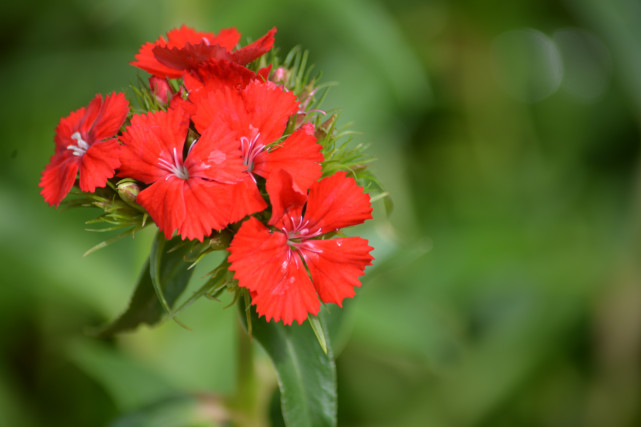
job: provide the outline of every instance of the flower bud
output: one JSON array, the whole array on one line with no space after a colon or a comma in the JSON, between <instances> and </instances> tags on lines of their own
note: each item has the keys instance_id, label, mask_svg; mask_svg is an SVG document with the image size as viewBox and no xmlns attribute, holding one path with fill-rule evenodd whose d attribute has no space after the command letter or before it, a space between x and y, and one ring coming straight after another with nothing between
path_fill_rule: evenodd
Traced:
<instances>
[{"instance_id":1,"label":"flower bud","mask_svg":"<svg viewBox=\"0 0 641 427\"><path fill-rule=\"evenodd\" d=\"M231 235L229 231L225 230L217 231L212 233L209 239L209 245L212 250L219 250L228 248L233 236Z\"/></svg>"},{"instance_id":2,"label":"flower bud","mask_svg":"<svg viewBox=\"0 0 641 427\"><path fill-rule=\"evenodd\" d=\"M317 140L321 140L331 133L335 123L338 116L335 112L324 122L316 128L315 132L315 136Z\"/></svg>"},{"instance_id":3,"label":"flower bud","mask_svg":"<svg viewBox=\"0 0 641 427\"><path fill-rule=\"evenodd\" d=\"M158 103L162 105L166 105L170 102L168 101L173 97L173 93L169 84L167 80L157 77L153 76L149 78L149 84L151 92L153 93Z\"/></svg>"},{"instance_id":4,"label":"flower bud","mask_svg":"<svg viewBox=\"0 0 641 427\"><path fill-rule=\"evenodd\" d=\"M271 80L276 83L285 85L289 80L290 75L290 71L283 67L278 67L273 73Z\"/></svg>"},{"instance_id":5,"label":"flower bud","mask_svg":"<svg viewBox=\"0 0 641 427\"><path fill-rule=\"evenodd\" d=\"M141 189L138 183L134 180L130 178L125 178L117 183L117 191L120 197L124 202L133 207L139 210L143 209L136 202L137 196Z\"/></svg>"}]
</instances>

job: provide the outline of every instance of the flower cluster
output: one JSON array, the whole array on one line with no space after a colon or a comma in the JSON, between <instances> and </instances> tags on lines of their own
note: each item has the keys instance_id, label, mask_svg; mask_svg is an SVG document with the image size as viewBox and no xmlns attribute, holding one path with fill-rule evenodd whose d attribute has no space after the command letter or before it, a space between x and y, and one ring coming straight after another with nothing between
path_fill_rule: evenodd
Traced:
<instances>
[{"instance_id":1,"label":"flower cluster","mask_svg":"<svg viewBox=\"0 0 641 427\"><path fill-rule=\"evenodd\" d=\"M114 223L133 224L137 218L151 218L167 241L176 235L186 241L203 244L223 232L230 234L228 266L239 288L247 289L259 314L269 320L301 323L310 315L318 314L322 302L341 305L344 298L352 297L366 266L372 263L371 248L365 238L341 236L341 230L371 218L370 196L357 181L363 163L340 161L340 153L348 153L354 160L353 152L336 146L335 116L322 122L323 112L312 108L316 81L307 81L300 62L280 64L273 51L275 29L249 45L237 49L241 35L234 29L225 29L216 34L196 31L184 26L142 46L131 64L151 74L144 86L135 90L143 107L136 109L123 93L96 96L88 105L61 119L55 133L55 152L41 176L41 194L49 205L58 206L76 186L78 195L93 194L94 205L104 208ZM114 206L125 206L116 216Z\"/></svg>"}]
</instances>

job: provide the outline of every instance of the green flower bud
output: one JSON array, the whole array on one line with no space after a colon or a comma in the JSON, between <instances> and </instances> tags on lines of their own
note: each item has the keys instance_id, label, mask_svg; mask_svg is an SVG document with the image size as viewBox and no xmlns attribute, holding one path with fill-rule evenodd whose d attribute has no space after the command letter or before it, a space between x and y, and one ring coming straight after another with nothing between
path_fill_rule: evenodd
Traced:
<instances>
[{"instance_id":1,"label":"green flower bud","mask_svg":"<svg viewBox=\"0 0 641 427\"><path fill-rule=\"evenodd\" d=\"M134 180L130 178L125 178L117 183L117 191L121 199L130 206L138 210L143 210L141 206L136 203L136 199L141 189L138 183Z\"/></svg>"},{"instance_id":2,"label":"green flower bud","mask_svg":"<svg viewBox=\"0 0 641 427\"><path fill-rule=\"evenodd\" d=\"M233 236L228 230L217 231L213 232L209 239L209 245L212 250L220 250L228 248Z\"/></svg>"}]
</instances>

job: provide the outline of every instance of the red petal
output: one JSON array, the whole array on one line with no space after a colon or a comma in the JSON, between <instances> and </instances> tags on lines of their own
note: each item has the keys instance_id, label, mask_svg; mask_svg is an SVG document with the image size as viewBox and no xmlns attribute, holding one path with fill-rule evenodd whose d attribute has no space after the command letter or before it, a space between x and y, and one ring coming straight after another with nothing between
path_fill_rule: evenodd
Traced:
<instances>
[{"instance_id":1,"label":"red petal","mask_svg":"<svg viewBox=\"0 0 641 427\"><path fill-rule=\"evenodd\" d=\"M186 213L184 201L184 181L175 177L168 177L167 179L158 181L140 192L137 197L136 201L145 208L157 226L159 230L163 232L166 238L170 239L175 231L181 226L184 221Z\"/></svg>"},{"instance_id":2,"label":"red petal","mask_svg":"<svg viewBox=\"0 0 641 427\"><path fill-rule=\"evenodd\" d=\"M80 161L79 157L63 152L52 157L42 174L39 186L42 187L41 194L46 202L51 206L58 206L72 188L77 175Z\"/></svg>"},{"instance_id":3,"label":"red petal","mask_svg":"<svg viewBox=\"0 0 641 427\"><path fill-rule=\"evenodd\" d=\"M143 115L133 116L130 124L121 135L120 140L124 145L121 150L121 166L119 172L119 176L134 178L148 184L167 176L167 172L158 165L159 159L169 155L175 150L182 156L183 148L189 125L189 116L180 109L171 109L166 112L160 111Z\"/></svg>"},{"instance_id":4,"label":"red petal","mask_svg":"<svg viewBox=\"0 0 641 427\"><path fill-rule=\"evenodd\" d=\"M161 64L156 58L153 52L153 49L158 46L161 39L155 43L151 43L149 42L144 44L136 55L135 54L136 61L129 63L157 77L163 78L167 77L172 78L179 78L183 73L183 71L174 69ZM164 41L162 46L165 46Z\"/></svg>"},{"instance_id":5,"label":"red petal","mask_svg":"<svg viewBox=\"0 0 641 427\"><path fill-rule=\"evenodd\" d=\"M103 105L103 100L102 95L98 94L91 100L85 111L85 113L81 119L75 131L79 131L83 137L83 138L88 139L91 131ZM87 140L86 142L90 143L94 141Z\"/></svg>"},{"instance_id":6,"label":"red petal","mask_svg":"<svg viewBox=\"0 0 641 427\"><path fill-rule=\"evenodd\" d=\"M291 324L295 319L299 324L305 321L309 313L316 315L320 309L320 303L305 268L299 256L291 250L287 244L287 237L280 232L270 233L268 229L254 217L243 223L229 247L230 254L229 259L231 263L230 270L235 272L234 277L239 280L239 285L253 292L252 298L259 314L265 316L267 320L282 321L286 324Z\"/></svg>"},{"instance_id":7,"label":"red petal","mask_svg":"<svg viewBox=\"0 0 641 427\"><path fill-rule=\"evenodd\" d=\"M260 78L262 80L267 80L271 71L272 67L272 64L269 64L269 65L258 70L256 73Z\"/></svg>"},{"instance_id":8,"label":"red petal","mask_svg":"<svg viewBox=\"0 0 641 427\"><path fill-rule=\"evenodd\" d=\"M185 167L188 169L190 176L203 178L229 184L237 183L245 179L246 174L237 137L223 127L211 127L204 131L196 143L193 144L185 162Z\"/></svg>"},{"instance_id":9,"label":"red petal","mask_svg":"<svg viewBox=\"0 0 641 427\"><path fill-rule=\"evenodd\" d=\"M268 272L272 272L271 280L265 283L264 289L258 290L251 301L256 305L258 314L265 317L267 321L273 320L278 321L282 320L285 325L290 325L295 319L300 325L307 319L309 314L317 315L320 310L320 302L308 275L304 265L299 256L291 251L287 251L287 257L282 254L272 254L275 256L268 261L273 263L272 268L267 268ZM285 274L278 271L278 265L287 265Z\"/></svg>"},{"instance_id":10,"label":"red petal","mask_svg":"<svg viewBox=\"0 0 641 427\"><path fill-rule=\"evenodd\" d=\"M227 220L231 203L231 199L228 186L196 179L184 180L171 176L166 179L158 181L139 193L136 201L145 208L158 227L169 240L175 231L184 239L196 239L201 241L210 234L213 229L222 229L228 224Z\"/></svg>"},{"instance_id":11,"label":"red petal","mask_svg":"<svg viewBox=\"0 0 641 427\"><path fill-rule=\"evenodd\" d=\"M254 80L242 92L249 122L240 131L248 131L250 125L257 129L260 134L259 140L264 144L269 144L274 142L281 138L285 129L289 117L297 111L299 105L293 92L286 92L283 88L278 86L272 82L266 82Z\"/></svg>"},{"instance_id":12,"label":"red petal","mask_svg":"<svg viewBox=\"0 0 641 427\"><path fill-rule=\"evenodd\" d=\"M113 177L116 169L120 166L120 146L115 138L110 140L93 143L81 158L80 167L80 174L79 185L81 190L87 192L94 192L97 187L104 187L109 179Z\"/></svg>"},{"instance_id":13,"label":"red petal","mask_svg":"<svg viewBox=\"0 0 641 427\"><path fill-rule=\"evenodd\" d=\"M223 29L217 34L206 32L200 32L184 25L179 28L171 30L167 34L169 40L167 44L171 47L182 47L189 43L197 43L205 41L210 45L219 45L224 47L228 50L233 49L240 40L241 34L234 28Z\"/></svg>"},{"instance_id":14,"label":"red petal","mask_svg":"<svg viewBox=\"0 0 641 427\"><path fill-rule=\"evenodd\" d=\"M190 72L183 75L183 84L187 93L189 94L189 99L191 100L193 96L197 92L201 90L203 86L203 84L200 78L196 73L196 70L190 70ZM205 63L206 65L209 61Z\"/></svg>"},{"instance_id":15,"label":"red petal","mask_svg":"<svg viewBox=\"0 0 641 427\"><path fill-rule=\"evenodd\" d=\"M75 145L77 141L71 138L71 135L77 131L84 116L86 111L85 106L72 112L66 117L61 119L56 128L54 141L56 145L56 154L65 151L69 145Z\"/></svg>"},{"instance_id":16,"label":"red petal","mask_svg":"<svg viewBox=\"0 0 641 427\"><path fill-rule=\"evenodd\" d=\"M194 61L198 62L197 59L204 60L217 56L230 57L227 53L239 42L240 34L234 28L224 29L217 35L210 33L196 31L186 26L182 26L167 33L168 40L161 36L156 42L144 44L135 56L136 60L132 64L158 77L165 77L176 78L181 77L185 69L194 66ZM186 48L187 45L202 45L202 48Z\"/></svg>"},{"instance_id":17,"label":"red petal","mask_svg":"<svg viewBox=\"0 0 641 427\"><path fill-rule=\"evenodd\" d=\"M213 37L212 43L220 45L224 47L230 52L238 43L240 39L241 35L234 27L225 29L221 29L217 35Z\"/></svg>"},{"instance_id":18,"label":"red petal","mask_svg":"<svg viewBox=\"0 0 641 427\"><path fill-rule=\"evenodd\" d=\"M269 180L271 174L275 171L281 169L285 170L291 175L298 190L305 193L315 181L316 182L322 175L320 163L324 160L321 151L321 145L317 143L314 134L314 126L310 123L297 130L284 141L276 148L271 151L262 153L257 156L254 165L254 173L265 177Z\"/></svg>"},{"instance_id":19,"label":"red petal","mask_svg":"<svg viewBox=\"0 0 641 427\"><path fill-rule=\"evenodd\" d=\"M195 112L195 106L190 100L186 99L179 95L172 97L168 109L171 110L181 110L187 113L187 115L191 117Z\"/></svg>"},{"instance_id":20,"label":"red petal","mask_svg":"<svg viewBox=\"0 0 641 427\"><path fill-rule=\"evenodd\" d=\"M101 105L95 120L92 125L91 133L93 141L99 141L114 137L125 121L129 112L129 104L123 93L113 93L110 95L106 96Z\"/></svg>"},{"instance_id":21,"label":"red petal","mask_svg":"<svg viewBox=\"0 0 641 427\"><path fill-rule=\"evenodd\" d=\"M288 217L299 218L302 216L302 210L307 198L305 193L300 192L294 187L293 180L290 174L284 170L278 170L266 181L266 189L269 195L272 208L272 215L269 224L274 225L279 228L283 226L288 229L292 228L291 222L287 217L284 223L280 221L286 213Z\"/></svg>"},{"instance_id":22,"label":"red petal","mask_svg":"<svg viewBox=\"0 0 641 427\"><path fill-rule=\"evenodd\" d=\"M352 177L347 177L345 172L340 171L317 182L310 188L304 220L309 221L307 226L311 233L319 231L324 234L335 231L341 228L359 224L370 218L372 210L369 197Z\"/></svg>"},{"instance_id":23,"label":"red petal","mask_svg":"<svg viewBox=\"0 0 641 427\"><path fill-rule=\"evenodd\" d=\"M232 186L232 197L233 203L230 214L229 220L230 224L236 222L251 214L265 210L268 206L259 191L256 184L249 173L245 173L244 179L239 183Z\"/></svg>"},{"instance_id":24,"label":"red petal","mask_svg":"<svg viewBox=\"0 0 641 427\"><path fill-rule=\"evenodd\" d=\"M229 260L231 264L230 270L235 272L235 278L239 280L240 285L252 291L262 290L269 275L264 268L268 265L273 267L274 263L270 262L277 257L286 256L289 249L286 242L287 238L284 234L278 232L272 233L259 221L255 217L251 217L243 223L230 244L228 249L230 253ZM281 266L279 262L277 270L281 271ZM278 253L276 257L271 256Z\"/></svg>"},{"instance_id":25,"label":"red petal","mask_svg":"<svg viewBox=\"0 0 641 427\"><path fill-rule=\"evenodd\" d=\"M239 90L243 88L252 80L257 78L257 74L242 66L230 61L222 59L223 60L209 60L200 64L193 70L185 76L185 85L192 99L196 91L200 90L204 85L208 91L223 86L229 86Z\"/></svg>"},{"instance_id":26,"label":"red petal","mask_svg":"<svg viewBox=\"0 0 641 427\"><path fill-rule=\"evenodd\" d=\"M193 28L182 25L181 27L170 30L167 34L167 42L165 42L164 38L160 37L156 43L160 45L167 45L170 47L183 47L188 43L199 43L206 40L212 44L215 37L214 33L196 31Z\"/></svg>"},{"instance_id":27,"label":"red petal","mask_svg":"<svg viewBox=\"0 0 641 427\"><path fill-rule=\"evenodd\" d=\"M364 274L365 267L371 264L373 258L369 253L373 248L368 245L368 241L359 237L350 237L324 240L309 240L301 245L301 253L309 270L316 290L322 301L326 303L334 303L342 307L342 299L351 297L355 294L354 287L359 287L362 283L357 279Z\"/></svg>"},{"instance_id":28,"label":"red petal","mask_svg":"<svg viewBox=\"0 0 641 427\"><path fill-rule=\"evenodd\" d=\"M191 98L195 105L196 112L192 117L196 129L201 133L210 126L222 126L236 130L249 127L249 121L244 102L240 93L232 88L226 85L213 90L203 90Z\"/></svg>"},{"instance_id":29,"label":"red petal","mask_svg":"<svg viewBox=\"0 0 641 427\"><path fill-rule=\"evenodd\" d=\"M201 63L211 59L228 59L230 56L226 49L218 45L207 45L202 42L195 44L188 43L184 46L180 48L172 48L164 46L155 46L152 50L153 54L158 62L163 65L172 69L184 71L196 68Z\"/></svg>"},{"instance_id":30,"label":"red petal","mask_svg":"<svg viewBox=\"0 0 641 427\"><path fill-rule=\"evenodd\" d=\"M204 237L210 235L213 230L221 230L230 223L229 219L231 210L234 202L232 198L233 194L229 185L206 181L198 179L187 179L184 196L184 201L187 211L186 217L178 232L183 239L197 239L202 241Z\"/></svg>"},{"instance_id":31,"label":"red petal","mask_svg":"<svg viewBox=\"0 0 641 427\"><path fill-rule=\"evenodd\" d=\"M270 50L273 46L275 40L274 37L277 31L277 30L274 26L269 32L259 39L252 43L232 53L232 57L234 61L242 65L244 65L258 58Z\"/></svg>"},{"instance_id":32,"label":"red petal","mask_svg":"<svg viewBox=\"0 0 641 427\"><path fill-rule=\"evenodd\" d=\"M289 118L299 108L294 93L285 91L271 82L264 82L257 80L252 80L241 92L228 86L221 87L217 90L206 91L201 90L202 95L198 95L192 99L196 106L196 113L192 118L197 129L201 132L209 126L227 126L239 132L239 136L253 137L252 128L255 128L260 135L258 141L264 145L277 141L283 134Z\"/></svg>"},{"instance_id":33,"label":"red petal","mask_svg":"<svg viewBox=\"0 0 641 427\"><path fill-rule=\"evenodd\" d=\"M95 96L86 108L81 108L73 112L68 116L60 120L56 130L55 142L58 152L66 149L68 145L76 145L78 142L70 137L76 132L79 132L84 140L90 145L95 142L113 137L117 133L127 117L129 110L129 105L123 93L113 93L104 98L99 94Z\"/></svg>"},{"instance_id":34,"label":"red petal","mask_svg":"<svg viewBox=\"0 0 641 427\"><path fill-rule=\"evenodd\" d=\"M167 32L168 41L162 36L152 43L146 43L140 48L139 52L135 55L136 60L130 63L158 77L165 78L165 77L178 78L183 74L183 70L169 67L159 62L154 53L154 48L158 47L165 48L183 48L187 43L198 44L206 40L211 45L220 44L229 50L238 42L240 35L234 29L221 31L221 35L220 39L212 33L200 32L185 26Z\"/></svg>"}]
</instances>

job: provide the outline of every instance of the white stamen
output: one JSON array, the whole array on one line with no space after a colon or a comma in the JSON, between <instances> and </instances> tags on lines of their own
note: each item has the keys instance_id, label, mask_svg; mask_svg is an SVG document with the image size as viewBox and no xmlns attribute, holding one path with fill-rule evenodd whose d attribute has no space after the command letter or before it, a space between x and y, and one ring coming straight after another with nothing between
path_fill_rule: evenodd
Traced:
<instances>
[{"instance_id":1,"label":"white stamen","mask_svg":"<svg viewBox=\"0 0 641 427\"><path fill-rule=\"evenodd\" d=\"M191 151L194 147L195 145L198 141L198 139L195 139L191 144L188 149L187 155L190 155L188 154L192 152Z\"/></svg>"},{"instance_id":2,"label":"white stamen","mask_svg":"<svg viewBox=\"0 0 641 427\"><path fill-rule=\"evenodd\" d=\"M250 173L253 169L253 163L255 158L259 153L263 151L265 147L262 145L257 145L256 143L260 136L260 132L254 126L250 125L249 128L250 129L251 137L243 136L240 139L241 145L241 149L244 158L243 163L248 166L248 170Z\"/></svg>"},{"instance_id":3,"label":"white stamen","mask_svg":"<svg viewBox=\"0 0 641 427\"><path fill-rule=\"evenodd\" d=\"M67 149L71 150L74 156L81 156L85 154L89 147L89 144L84 140L79 132L76 132L71 135L72 139L76 140L76 145L71 144L66 147Z\"/></svg>"},{"instance_id":4,"label":"white stamen","mask_svg":"<svg viewBox=\"0 0 641 427\"><path fill-rule=\"evenodd\" d=\"M177 153L176 148L174 148L172 157L173 163L172 162L162 158L158 160L159 166L166 170L177 177L185 180L189 178L189 173L182 163L178 157Z\"/></svg>"}]
</instances>

